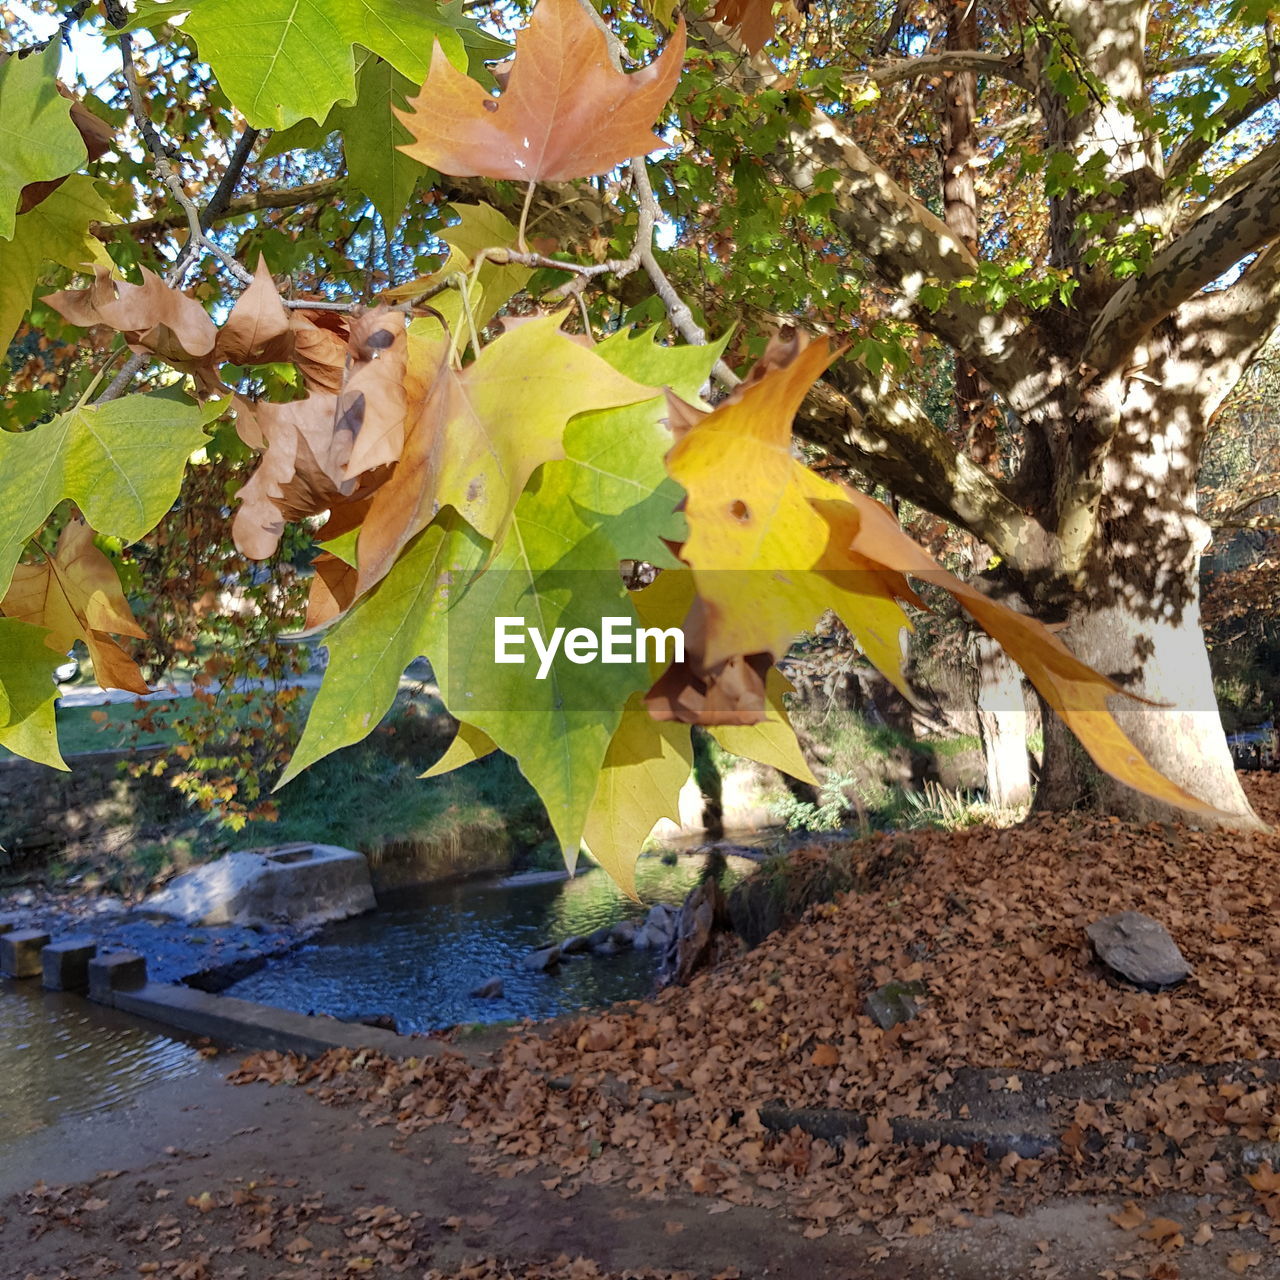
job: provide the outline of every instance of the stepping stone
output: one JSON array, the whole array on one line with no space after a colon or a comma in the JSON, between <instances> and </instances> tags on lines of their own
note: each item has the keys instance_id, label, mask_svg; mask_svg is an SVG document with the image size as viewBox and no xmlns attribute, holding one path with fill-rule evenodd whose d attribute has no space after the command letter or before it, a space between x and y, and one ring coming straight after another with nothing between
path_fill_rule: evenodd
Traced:
<instances>
[{"instance_id":1,"label":"stepping stone","mask_svg":"<svg viewBox=\"0 0 1280 1280\"><path fill-rule=\"evenodd\" d=\"M40 976L44 972L40 951L50 942L50 934L32 929L28 930L12 930L0 936L0 974L14 978L22 979Z\"/></svg>"},{"instance_id":2,"label":"stepping stone","mask_svg":"<svg viewBox=\"0 0 1280 1280\"><path fill-rule=\"evenodd\" d=\"M560 961L561 953L559 946L550 946L532 952L523 957L522 964L525 969L535 971L547 971L557 967Z\"/></svg>"},{"instance_id":3,"label":"stepping stone","mask_svg":"<svg viewBox=\"0 0 1280 1280\"><path fill-rule=\"evenodd\" d=\"M146 959L141 955L127 951L120 951L94 957L89 961L88 970L89 996L93 1001L111 1004L111 993L118 990L132 990L146 985L147 979Z\"/></svg>"},{"instance_id":4,"label":"stepping stone","mask_svg":"<svg viewBox=\"0 0 1280 1280\"><path fill-rule=\"evenodd\" d=\"M90 962L97 953L97 944L89 938L62 940L45 946L41 952L43 979L42 985L45 989L82 992L87 990L89 983L88 971Z\"/></svg>"}]
</instances>

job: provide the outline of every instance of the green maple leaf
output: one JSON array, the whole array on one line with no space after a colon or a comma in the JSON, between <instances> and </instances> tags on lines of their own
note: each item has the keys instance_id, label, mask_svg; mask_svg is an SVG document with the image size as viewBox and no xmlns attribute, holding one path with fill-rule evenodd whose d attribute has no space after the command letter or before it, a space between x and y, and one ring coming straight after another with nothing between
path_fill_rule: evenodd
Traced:
<instances>
[{"instance_id":1,"label":"green maple leaf","mask_svg":"<svg viewBox=\"0 0 1280 1280\"><path fill-rule=\"evenodd\" d=\"M0 618L0 745L17 754L61 770L68 769L59 752L56 730L55 707L57 690L52 674L61 657L45 644L48 629L10 618Z\"/></svg>"},{"instance_id":2,"label":"green maple leaf","mask_svg":"<svg viewBox=\"0 0 1280 1280\"><path fill-rule=\"evenodd\" d=\"M664 396L620 409L580 415L569 422L564 435L565 456L580 465L571 493L581 518L601 528L610 540L617 559L637 559L661 566L673 566L676 562L663 539L679 542L683 537L683 521L675 512L684 492L667 475L663 459L673 440L664 422L669 410ZM601 358L636 382L668 388L686 401L699 403L700 392L728 342L728 333L715 343L702 346L667 347L656 344L656 326L635 336L621 330L594 348Z\"/></svg>"},{"instance_id":3,"label":"green maple leaf","mask_svg":"<svg viewBox=\"0 0 1280 1280\"><path fill-rule=\"evenodd\" d=\"M451 249L442 269L430 275L419 278L385 295L410 297L446 280L466 278L473 323L480 329L490 322L506 302L526 285L533 273L530 269L517 265L504 265L487 260L475 271L475 259L482 250L515 246L518 230L502 213L486 204L452 206L460 221L438 233ZM434 296L429 304L439 317L421 317L411 321L410 334L427 340L445 338L465 324L461 288L454 287Z\"/></svg>"},{"instance_id":4,"label":"green maple leaf","mask_svg":"<svg viewBox=\"0 0 1280 1280\"><path fill-rule=\"evenodd\" d=\"M278 790L310 764L343 747L364 739L391 707L404 669L422 654L439 651L443 634L443 615L453 598L484 562L489 545L450 509L412 541L375 592L360 601L325 638L330 657L323 681L309 713L304 733L287 768L275 785Z\"/></svg>"},{"instance_id":5,"label":"green maple leaf","mask_svg":"<svg viewBox=\"0 0 1280 1280\"><path fill-rule=\"evenodd\" d=\"M414 91L414 83L381 58L367 56L360 65L356 78L356 101L335 104L321 124L306 119L273 136L263 152L264 159L294 150L319 151L333 132L341 133L350 185L371 202L390 231L399 223L419 178L428 170L398 147L412 137L392 112L392 104L403 108L407 93Z\"/></svg>"},{"instance_id":6,"label":"green maple leaf","mask_svg":"<svg viewBox=\"0 0 1280 1280\"><path fill-rule=\"evenodd\" d=\"M0 244L0 348L6 348L26 313L47 260L75 269L94 263L109 266L113 264L101 242L88 232L91 223L117 221L98 193L91 178L75 174L37 206L16 218L12 238Z\"/></svg>"},{"instance_id":7,"label":"green maple leaf","mask_svg":"<svg viewBox=\"0 0 1280 1280\"><path fill-rule=\"evenodd\" d=\"M87 159L86 147L70 116L71 101L57 91L57 73L60 56L60 43L54 40L40 54L27 57L8 56L0 65L0 240L8 240L14 235L16 211L22 188L29 183L61 178L77 170Z\"/></svg>"},{"instance_id":8,"label":"green maple leaf","mask_svg":"<svg viewBox=\"0 0 1280 1280\"><path fill-rule=\"evenodd\" d=\"M511 754L540 793L567 848L576 849L600 766L628 695L648 683L649 673L633 666L578 667L562 659L547 681L535 681L531 668L492 664L494 611L540 618L538 626L598 626L603 615L625 616L632 611L616 567L620 559L668 556L657 536L668 526L681 491L666 480L663 459L672 439L664 426L666 400L658 395L634 405L576 416L565 430L566 459L546 463L520 497L501 547L483 576L463 585L484 563L486 545L448 507L398 558L381 584L346 616L328 637L330 662L301 741L281 784L327 753L364 738L390 708L403 669L418 655L431 659L451 712ZM650 386L668 385L693 398L723 347L661 347L649 333L633 338L618 334L594 349L617 372ZM460 237L474 251L490 230L472 225L477 244ZM444 572L449 574L448 598L442 599L437 587Z\"/></svg>"},{"instance_id":9,"label":"green maple leaf","mask_svg":"<svg viewBox=\"0 0 1280 1280\"><path fill-rule=\"evenodd\" d=\"M467 52L460 31L428 0L263 0L247 7L243 0L183 0L170 6L151 5L136 17L133 25L163 20L187 7L189 12L179 25L196 41L201 58L208 62L227 96L253 127L283 129L302 119L324 121L335 103L356 101L356 45L382 57L417 84L425 78L434 41L438 41L450 61L461 69L467 67Z\"/></svg>"},{"instance_id":10,"label":"green maple leaf","mask_svg":"<svg viewBox=\"0 0 1280 1280\"><path fill-rule=\"evenodd\" d=\"M409 132L392 113L392 105L404 106L406 93L415 90L413 82L396 71L388 62L370 58L362 65L358 78L358 97L354 106L337 108L350 182L359 191L369 199L389 232L398 224L405 211L418 179L427 169L400 149L399 145L411 139Z\"/></svg>"},{"instance_id":11,"label":"green maple leaf","mask_svg":"<svg viewBox=\"0 0 1280 1280\"><path fill-rule=\"evenodd\" d=\"M560 648L544 679L536 679L537 659L530 649L525 663L508 665L494 661L495 617L522 617L549 637L557 627L599 630L604 617L635 618L612 543L600 527L585 520L573 494L583 470L577 463L558 461L545 464L516 504L503 542L487 571L472 582L445 614L446 631L434 651L428 653L447 707L458 718L479 729L516 761L544 804L567 857L576 854L600 769L628 696L649 684L647 667L641 664L572 663Z\"/></svg>"},{"instance_id":12,"label":"green maple leaf","mask_svg":"<svg viewBox=\"0 0 1280 1280\"><path fill-rule=\"evenodd\" d=\"M27 432L0 433L0 470L7 495L0 509L0 596L7 589L25 541L38 530L55 506L64 499L74 500L96 532L134 542L154 527L176 501L187 461L205 439L203 425L222 408L216 401L202 408L158 396L134 395L100 405L83 405Z\"/></svg>"}]
</instances>

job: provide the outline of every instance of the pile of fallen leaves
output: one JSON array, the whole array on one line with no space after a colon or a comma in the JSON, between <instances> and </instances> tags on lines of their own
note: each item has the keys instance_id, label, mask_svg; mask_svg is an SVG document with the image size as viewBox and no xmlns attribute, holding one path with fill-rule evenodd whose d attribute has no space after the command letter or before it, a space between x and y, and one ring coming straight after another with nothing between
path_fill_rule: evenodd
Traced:
<instances>
[{"instance_id":1,"label":"pile of fallen leaves","mask_svg":"<svg viewBox=\"0 0 1280 1280\"><path fill-rule=\"evenodd\" d=\"M911 843L911 874L810 910L798 926L661 997L515 1036L483 1062L457 1053L400 1063L338 1051L312 1063L261 1054L243 1064L235 1079L308 1081L323 1100L357 1102L371 1122L408 1133L439 1122L458 1123L478 1145L474 1162L501 1177L543 1166L566 1198L584 1184L620 1181L643 1197L683 1186L727 1204L755 1203L784 1209L808 1223L807 1235L874 1229L890 1241L1065 1191L1140 1197L1179 1192L1209 1197L1199 1226L1144 1227L1134 1247L1158 1255L1248 1226L1280 1244L1280 1178L1266 1161L1280 1136L1280 1092L1261 1060L1280 1058L1280 883L1275 875L1280 839L1264 834L1218 834L1069 815L1037 818L1017 829L885 835L874 842ZM988 1159L982 1148L895 1145L893 1117L929 1117L959 1067L1008 1069L1002 1088L1019 1092L1023 1076L1114 1060L1134 1064L1137 1080L1122 1098L1083 1098L1061 1117L1062 1151L1036 1159ZM1098 917L1126 909L1147 912L1167 926L1195 970L1176 990L1144 993L1110 979L1091 953L1083 928ZM760 1110L778 1102L792 1108L834 1108L866 1117L866 1140L836 1146L800 1131L772 1132L761 1123ZM866 994L890 980L924 982L928 992L917 1018L884 1031L863 1012ZM1261 811L1280 817L1280 781L1252 783ZM1168 1079L1152 1069L1169 1064L1236 1064L1226 1073L1192 1070ZM1230 1253L1229 1269L1245 1273L1260 1255L1242 1248ZM1222 1153L1252 1149L1242 1163Z\"/></svg>"}]
</instances>

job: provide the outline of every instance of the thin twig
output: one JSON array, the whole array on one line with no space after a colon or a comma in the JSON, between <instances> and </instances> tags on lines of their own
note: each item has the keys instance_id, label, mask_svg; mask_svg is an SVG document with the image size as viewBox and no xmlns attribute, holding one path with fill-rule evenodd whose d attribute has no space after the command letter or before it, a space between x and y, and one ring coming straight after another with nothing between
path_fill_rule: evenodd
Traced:
<instances>
[{"instance_id":1,"label":"thin twig","mask_svg":"<svg viewBox=\"0 0 1280 1280\"><path fill-rule=\"evenodd\" d=\"M673 326L686 341L694 345L706 345L708 340L704 330L698 325L691 311L658 261L654 249L654 235L662 211L650 182L644 155L630 159L630 170L638 204L638 222L632 257L625 261L630 270L632 261L645 270ZM584 12L604 35L610 58L615 68L621 72L625 50L610 26L589 0L579 0ZM713 374L729 391L737 386L741 379L720 359L713 368Z\"/></svg>"},{"instance_id":2,"label":"thin twig","mask_svg":"<svg viewBox=\"0 0 1280 1280\"><path fill-rule=\"evenodd\" d=\"M54 33L46 39L13 51L17 57L22 58L44 51L47 47L56 41L69 42L72 29L91 7L93 0L78 0L60 22Z\"/></svg>"},{"instance_id":3,"label":"thin twig","mask_svg":"<svg viewBox=\"0 0 1280 1280\"><path fill-rule=\"evenodd\" d=\"M120 370L104 392L94 403L99 404L113 400L121 396L132 382L136 375L150 363L150 356L141 354L134 354Z\"/></svg>"},{"instance_id":4,"label":"thin twig","mask_svg":"<svg viewBox=\"0 0 1280 1280\"><path fill-rule=\"evenodd\" d=\"M200 216L200 228L206 232L226 211L230 204L237 185L255 144L260 137L269 137L271 131L246 127L230 157L218 184Z\"/></svg>"},{"instance_id":5,"label":"thin twig","mask_svg":"<svg viewBox=\"0 0 1280 1280\"><path fill-rule=\"evenodd\" d=\"M253 277L241 264L206 235L206 230L228 204L258 136L258 130L246 129L229 159L228 164L205 210L201 212L183 189L182 182L172 163L173 155L150 118L138 78L131 34L120 34L121 64L130 102L131 114L153 159L153 171L188 219L188 236L164 277L166 285L180 288L189 270L205 252L212 253L241 284L252 284ZM150 364L150 355L135 354L126 363L95 403L111 401L124 394L136 375ZM128 18L118 0L104 0L108 21L119 30Z\"/></svg>"}]
</instances>

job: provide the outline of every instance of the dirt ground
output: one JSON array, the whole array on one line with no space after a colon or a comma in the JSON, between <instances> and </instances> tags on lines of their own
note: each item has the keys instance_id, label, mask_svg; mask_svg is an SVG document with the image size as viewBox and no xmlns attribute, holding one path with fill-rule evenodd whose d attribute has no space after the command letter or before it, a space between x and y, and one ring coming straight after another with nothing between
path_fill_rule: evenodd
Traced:
<instances>
[{"instance_id":1,"label":"dirt ground","mask_svg":"<svg viewBox=\"0 0 1280 1280\"><path fill-rule=\"evenodd\" d=\"M225 1083L238 1058L206 1060L196 1076L152 1089L144 1101L0 1145L0 1280L159 1276L179 1280L329 1280L364 1275L440 1280L702 1280L915 1278L919 1280L1280 1280L1280 835L1212 834L1156 825L1141 829L1075 815L1030 822L1015 830L877 836L845 853L857 891L812 908L794 928L654 999L457 1046L458 1051L407 1062L342 1049L312 1064L259 1053ZM1087 922L1121 909L1145 910L1172 930L1194 973L1174 990L1138 991L1103 972L1083 932ZM902 1124L981 1121L987 1095L1006 1113L1053 1132L1052 1150L993 1158L985 1144L895 1140ZM865 1013L865 993L890 980L922 981L928 994L916 1016L886 1030ZM812 1115L860 1118L862 1141L840 1144L799 1123L765 1124L778 1102ZM1252 784L1260 813L1280 821L1280 776ZM793 858L793 872L825 875L828 849ZM977 1080L980 1092L967 1102L955 1092Z\"/></svg>"},{"instance_id":2,"label":"dirt ground","mask_svg":"<svg viewBox=\"0 0 1280 1280\"><path fill-rule=\"evenodd\" d=\"M321 1105L304 1087L228 1086L226 1058L208 1063L197 1076L157 1087L145 1102L39 1132L0 1163L0 1271L6 1280L87 1280L101 1276L166 1276L186 1280L309 1280L352 1275L458 1277L594 1276L799 1277L810 1280L900 1277L978 1280L1123 1276L1208 1280L1231 1276L1228 1258L1246 1258L1249 1277L1280 1277L1280 1263L1260 1241L1240 1238L1179 1251L1175 1265L1130 1246L1143 1244L1111 1222L1121 1202L1058 1198L1017 1219L1004 1215L890 1247L871 1230L806 1239L804 1224L782 1213L677 1193L646 1200L622 1187L584 1187L571 1199L563 1198L544 1169L501 1179L472 1169L466 1139L450 1124L403 1136L390 1126L370 1126L353 1107ZM1148 1216L1193 1223L1202 1205L1186 1196L1145 1206Z\"/></svg>"}]
</instances>

